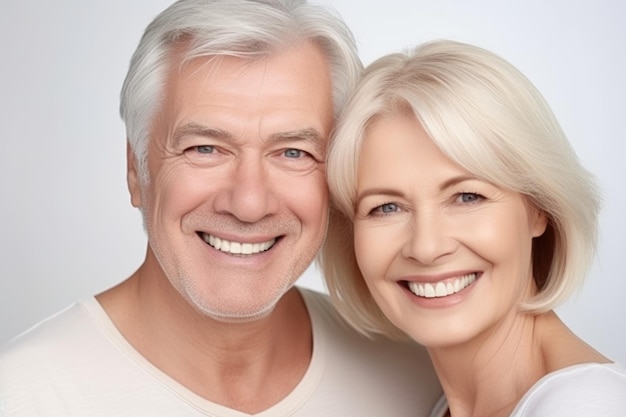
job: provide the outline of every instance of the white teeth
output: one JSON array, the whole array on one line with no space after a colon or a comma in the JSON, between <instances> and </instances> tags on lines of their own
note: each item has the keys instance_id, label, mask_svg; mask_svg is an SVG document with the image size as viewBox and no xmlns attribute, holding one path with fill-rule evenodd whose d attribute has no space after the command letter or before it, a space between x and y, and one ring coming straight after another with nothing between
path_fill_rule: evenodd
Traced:
<instances>
[{"instance_id":1,"label":"white teeth","mask_svg":"<svg viewBox=\"0 0 626 417\"><path fill-rule=\"evenodd\" d=\"M409 282L408 286L411 292L418 296L427 298L444 297L457 293L466 288L476 280L477 274L475 273L471 273L455 279L446 283L442 282L434 283L425 283Z\"/></svg>"},{"instance_id":2,"label":"white teeth","mask_svg":"<svg viewBox=\"0 0 626 417\"><path fill-rule=\"evenodd\" d=\"M229 251L234 254L240 254L241 252L241 243L235 242L231 242L230 244Z\"/></svg>"},{"instance_id":3,"label":"white teeth","mask_svg":"<svg viewBox=\"0 0 626 417\"><path fill-rule=\"evenodd\" d=\"M436 293L434 288L432 284L428 284L428 283L424 285L424 296L428 298L431 298L436 296Z\"/></svg>"},{"instance_id":4,"label":"white teeth","mask_svg":"<svg viewBox=\"0 0 626 417\"><path fill-rule=\"evenodd\" d=\"M447 295L446 285L444 283L440 282L436 284L435 291L435 296L438 297L442 297L446 295Z\"/></svg>"},{"instance_id":5,"label":"white teeth","mask_svg":"<svg viewBox=\"0 0 626 417\"><path fill-rule=\"evenodd\" d=\"M202 235L204 241L214 248L221 251L237 255L251 255L266 251L272 247L275 243L276 239L261 243L248 243L232 242L204 233Z\"/></svg>"},{"instance_id":6,"label":"white teeth","mask_svg":"<svg viewBox=\"0 0 626 417\"><path fill-rule=\"evenodd\" d=\"M245 243L241 245L241 253L244 254L248 255L253 253L253 244L247 243ZM257 243L257 252L261 250L258 249L259 246Z\"/></svg>"}]
</instances>

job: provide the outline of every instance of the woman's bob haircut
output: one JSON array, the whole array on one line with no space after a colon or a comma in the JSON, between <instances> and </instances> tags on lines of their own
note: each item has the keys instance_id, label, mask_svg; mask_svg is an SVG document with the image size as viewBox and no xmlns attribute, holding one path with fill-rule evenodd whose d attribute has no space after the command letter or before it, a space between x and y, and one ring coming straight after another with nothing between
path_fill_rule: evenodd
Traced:
<instances>
[{"instance_id":1,"label":"woman's bob haircut","mask_svg":"<svg viewBox=\"0 0 626 417\"><path fill-rule=\"evenodd\" d=\"M328 158L327 173L332 199L330 227L319 261L332 299L349 323L364 334L382 333L393 337L402 334L384 316L372 298L355 259L352 222L354 218L357 175L361 146L367 135L369 125L375 119L398 114L414 116L443 153L469 172L500 187L520 193L535 207L544 212L549 220L546 232L534 240L532 259L537 293L520 306L521 311L537 314L553 309L580 286L594 258L600 200L594 178L581 164L546 102L531 82L509 63L493 53L478 47L453 41L440 40L424 44L407 53L396 53L380 58L368 67L342 115L332 140Z\"/></svg>"}]
</instances>

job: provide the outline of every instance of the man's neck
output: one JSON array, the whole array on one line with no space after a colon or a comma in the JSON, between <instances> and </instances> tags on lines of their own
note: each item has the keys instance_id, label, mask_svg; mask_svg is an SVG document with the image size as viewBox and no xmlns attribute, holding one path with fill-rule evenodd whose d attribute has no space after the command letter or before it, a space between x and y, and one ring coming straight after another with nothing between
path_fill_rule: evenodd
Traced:
<instances>
[{"instance_id":1,"label":"man's neck","mask_svg":"<svg viewBox=\"0 0 626 417\"><path fill-rule=\"evenodd\" d=\"M153 365L196 394L212 402L244 412L253 414L269 408L289 394L305 374L312 356L312 334L310 318L300 293L294 288L285 294L269 315L259 320L237 323L219 321L199 313L185 301L164 277L155 276L155 271L142 267L125 282L101 294L97 298L115 325L131 345Z\"/></svg>"}]
</instances>

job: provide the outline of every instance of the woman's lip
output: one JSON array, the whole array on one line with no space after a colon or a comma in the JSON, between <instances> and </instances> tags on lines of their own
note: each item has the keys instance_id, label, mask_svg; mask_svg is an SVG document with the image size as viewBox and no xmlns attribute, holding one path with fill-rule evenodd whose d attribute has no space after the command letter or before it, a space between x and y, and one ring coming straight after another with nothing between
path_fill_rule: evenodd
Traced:
<instances>
[{"instance_id":1,"label":"woman's lip","mask_svg":"<svg viewBox=\"0 0 626 417\"><path fill-rule=\"evenodd\" d=\"M440 276L436 279L429 278L428 280L420 279L419 281L415 280L409 280L403 281L403 285L412 293L417 296L425 298L439 298L452 295L464 290L477 280L482 274L479 272L475 271L462 274L455 274L450 277L443 278Z\"/></svg>"}]
</instances>

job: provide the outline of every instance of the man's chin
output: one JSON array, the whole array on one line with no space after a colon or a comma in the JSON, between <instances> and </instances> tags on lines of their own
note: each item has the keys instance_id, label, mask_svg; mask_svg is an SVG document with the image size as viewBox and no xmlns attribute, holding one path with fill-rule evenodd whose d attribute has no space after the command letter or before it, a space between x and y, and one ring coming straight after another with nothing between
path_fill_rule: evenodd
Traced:
<instances>
[{"instance_id":1,"label":"man's chin","mask_svg":"<svg viewBox=\"0 0 626 417\"><path fill-rule=\"evenodd\" d=\"M236 309L225 307L208 306L203 303L199 303L192 300L191 303L195 310L202 315L219 322L228 323L247 323L264 319L268 317L274 310L276 305L281 298L261 306L257 306L256 308L252 308L248 305L243 308Z\"/></svg>"},{"instance_id":2,"label":"man's chin","mask_svg":"<svg viewBox=\"0 0 626 417\"><path fill-rule=\"evenodd\" d=\"M249 323L267 318L274 310L275 304L270 307L259 311L222 312L208 311L203 309L199 310L200 313L217 321L224 323Z\"/></svg>"}]
</instances>

